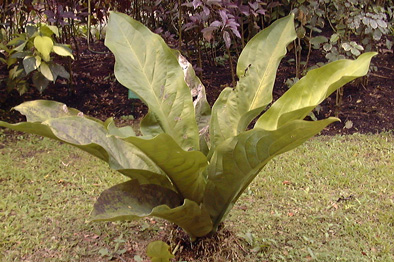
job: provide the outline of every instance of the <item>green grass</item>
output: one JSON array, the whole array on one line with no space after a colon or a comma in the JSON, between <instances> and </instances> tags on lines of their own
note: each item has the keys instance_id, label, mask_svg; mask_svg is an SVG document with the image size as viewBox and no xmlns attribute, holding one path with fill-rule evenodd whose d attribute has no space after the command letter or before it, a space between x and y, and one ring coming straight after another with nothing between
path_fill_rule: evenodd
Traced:
<instances>
[{"instance_id":1,"label":"green grass","mask_svg":"<svg viewBox=\"0 0 394 262\"><path fill-rule=\"evenodd\" d=\"M311 259L318 261L394 261L394 141L393 134L387 133L379 135L360 135L329 137L317 137L295 150L274 159L251 185L231 214L230 219L234 225L250 243L250 247L255 249L257 256L270 261L307 261Z\"/></svg>"},{"instance_id":2,"label":"green grass","mask_svg":"<svg viewBox=\"0 0 394 262\"><path fill-rule=\"evenodd\" d=\"M323 136L315 138L300 147L277 158L270 162L241 198L226 222L226 226L245 239L245 249L250 261L394 261L394 138L392 132L378 135L360 135L329 137ZM170 232L168 224L147 219L136 222L110 223L88 223L89 212L100 192L114 184L126 180L122 176L108 169L104 163L79 150L57 142L35 136L7 135L0 132L0 239L1 261L108 261L112 255L118 261L132 261L135 254L143 257L146 244L153 239L159 239Z\"/></svg>"},{"instance_id":3,"label":"green grass","mask_svg":"<svg viewBox=\"0 0 394 262\"><path fill-rule=\"evenodd\" d=\"M88 218L93 204L101 191L116 183L124 181L124 177L112 171L101 161L79 150L48 139L26 135L27 136L12 137L13 141L8 141L9 137L4 136L0 137L0 229L0 242L1 254L0 261L101 261L101 256L106 250L110 253L132 248L128 240L135 236L133 228L137 228L136 232L142 231L138 228L140 223L131 222L125 223L89 223ZM106 260L110 256L104 256L102 260Z\"/></svg>"}]
</instances>

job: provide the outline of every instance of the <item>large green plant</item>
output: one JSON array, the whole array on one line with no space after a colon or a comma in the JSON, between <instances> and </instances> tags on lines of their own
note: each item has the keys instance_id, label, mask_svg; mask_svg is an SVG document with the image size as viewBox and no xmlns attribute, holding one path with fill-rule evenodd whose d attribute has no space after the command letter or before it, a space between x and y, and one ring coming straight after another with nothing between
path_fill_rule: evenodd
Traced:
<instances>
[{"instance_id":1,"label":"large green plant","mask_svg":"<svg viewBox=\"0 0 394 262\"><path fill-rule=\"evenodd\" d=\"M375 53L367 53L354 60L340 60L311 71L266 110L271 101L275 75L281 58L286 54L286 45L296 38L292 15L278 20L250 40L240 55L237 67L238 83L236 87L224 89L211 110L207 102L204 88L191 66L178 52L170 49L159 36L153 33L140 23L123 14L113 12L110 16L105 43L116 56L115 75L120 82L139 96L149 107L149 111L141 123L142 136L138 138L130 127L117 128L111 118L104 122L85 116L77 110L60 103L49 101L34 101L21 104L15 108L27 117L27 122L12 124L0 122L1 126L54 138L75 146L109 163L110 167L129 177L129 181L114 186L104 191L95 204L91 215L93 220L100 221L128 220L151 216L163 218L180 225L192 238L199 237L215 232L242 193L259 173L270 159L299 145L337 119L331 118L318 121L303 120L309 112L335 90L350 81L367 73L369 62ZM250 123L257 118L254 128L247 130Z\"/></svg>"}]
</instances>

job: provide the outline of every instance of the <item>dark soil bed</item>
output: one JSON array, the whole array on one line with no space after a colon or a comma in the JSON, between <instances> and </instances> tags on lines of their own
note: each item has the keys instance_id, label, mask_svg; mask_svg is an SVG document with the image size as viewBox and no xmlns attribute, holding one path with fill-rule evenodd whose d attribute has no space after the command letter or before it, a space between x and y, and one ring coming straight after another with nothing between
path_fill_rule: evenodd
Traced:
<instances>
[{"instance_id":1,"label":"dark soil bed","mask_svg":"<svg viewBox=\"0 0 394 262\"><path fill-rule=\"evenodd\" d=\"M116 81L113 73L114 57L101 41L93 45L94 50L106 52L103 55L89 51L81 42L79 59L72 62L72 72L73 80L71 85L63 81L59 81L51 85L41 94L32 87L28 92L21 96L15 91L7 94L5 84L0 84L0 120L16 123L24 119L15 111L11 111L11 108L25 101L37 99L46 99L59 101L78 109L87 114L104 120L108 117L113 117L118 120L134 118L138 120L146 113L147 109L139 100L128 100L128 91ZM378 70L369 74L366 84L362 84L361 81L355 81L347 85L344 90L343 102L340 108L336 108L334 94L323 103L319 114L315 113L318 119L334 115L336 111L341 121L331 125L321 133L328 134L373 133L394 129L394 88L393 84L394 78L394 56L392 51L375 57L372 62ZM213 103L222 89L231 83L230 69L223 67L205 67L202 73L202 80L206 87L209 103ZM294 76L295 69L294 65L288 62L292 56L291 52L283 60L279 68L273 96L278 97L288 89L284 81ZM312 56L312 62L325 61L317 50ZM8 74L7 69L3 66L0 71L2 77Z\"/></svg>"}]
</instances>

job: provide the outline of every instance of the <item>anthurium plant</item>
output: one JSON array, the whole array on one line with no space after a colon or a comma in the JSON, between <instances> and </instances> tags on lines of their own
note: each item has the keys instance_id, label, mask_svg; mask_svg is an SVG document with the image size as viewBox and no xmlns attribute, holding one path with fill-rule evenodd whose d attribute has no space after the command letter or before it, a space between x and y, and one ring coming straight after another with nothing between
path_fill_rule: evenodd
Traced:
<instances>
[{"instance_id":1,"label":"anthurium plant","mask_svg":"<svg viewBox=\"0 0 394 262\"><path fill-rule=\"evenodd\" d=\"M150 108L140 125L142 136L136 136L131 127L116 127L112 118L104 122L87 116L77 110L57 102L40 100L23 103L15 108L27 117L27 121L16 124L0 122L0 126L53 138L75 146L107 162L111 168L130 178L127 182L118 184L102 192L95 205L90 217L95 221L132 220L150 216L166 219L182 227L192 239L214 233L243 192L257 175L264 176L263 167L275 156L295 148L337 119L332 117L317 121L304 120L308 113L339 87L367 73L370 61L376 53L366 53L353 60L340 60L311 71L293 86L281 97L272 104L272 94L276 72L281 59L286 53L286 46L296 38L292 15L279 19L250 40L240 55L236 70L239 81L235 88L225 87L211 109L207 101L204 86L196 76L190 63L176 51L169 48L159 36L125 14L112 12L109 20L105 44L116 55L115 75L119 82L139 96ZM254 119L254 128L248 128Z\"/></svg>"}]
</instances>

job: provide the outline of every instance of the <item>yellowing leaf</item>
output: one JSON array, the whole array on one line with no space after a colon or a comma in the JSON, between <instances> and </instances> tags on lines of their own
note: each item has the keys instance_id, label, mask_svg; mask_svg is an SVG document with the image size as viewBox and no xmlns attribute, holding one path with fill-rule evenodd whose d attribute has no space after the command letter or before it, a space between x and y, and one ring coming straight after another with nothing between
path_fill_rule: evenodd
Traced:
<instances>
[{"instance_id":1,"label":"yellowing leaf","mask_svg":"<svg viewBox=\"0 0 394 262\"><path fill-rule=\"evenodd\" d=\"M39 52L44 60L45 61L49 61L50 59L50 52L52 51L53 47L53 42L51 38L46 36L36 36L34 40L34 45L35 47Z\"/></svg>"},{"instance_id":2,"label":"yellowing leaf","mask_svg":"<svg viewBox=\"0 0 394 262\"><path fill-rule=\"evenodd\" d=\"M40 29L40 31L41 35L42 35L50 37L54 34L58 37L59 37L59 31L57 27L56 26L46 25L42 25Z\"/></svg>"},{"instance_id":3,"label":"yellowing leaf","mask_svg":"<svg viewBox=\"0 0 394 262\"><path fill-rule=\"evenodd\" d=\"M54 80L53 75L48 65L44 62L42 62L40 67L40 71L48 80L52 81Z\"/></svg>"},{"instance_id":4,"label":"yellowing leaf","mask_svg":"<svg viewBox=\"0 0 394 262\"><path fill-rule=\"evenodd\" d=\"M42 61L41 57L37 55L36 57L35 55L36 63L36 68L37 68L41 65L41 61Z\"/></svg>"},{"instance_id":5,"label":"yellowing leaf","mask_svg":"<svg viewBox=\"0 0 394 262\"><path fill-rule=\"evenodd\" d=\"M147 248L147 254L151 259L152 262L164 262L171 261L168 259L174 258L174 256L169 250L170 247L164 242L162 241L156 241L149 243L149 244Z\"/></svg>"},{"instance_id":6,"label":"yellowing leaf","mask_svg":"<svg viewBox=\"0 0 394 262\"><path fill-rule=\"evenodd\" d=\"M72 58L73 60L74 58L74 57L71 51L71 50L64 46L55 45L54 47L53 45L53 51L57 54L61 56L68 56Z\"/></svg>"},{"instance_id":7,"label":"yellowing leaf","mask_svg":"<svg viewBox=\"0 0 394 262\"><path fill-rule=\"evenodd\" d=\"M349 121L346 121L344 128L349 129L351 129L353 126L353 122L351 120L347 120Z\"/></svg>"},{"instance_id":8,"label":"yellowing leaf","mask_svg":"<svg viewBox=\"0 0 394 262\"><path fill-rule=\"evenodd\" d=\"M59 36L59 29L55 26L50 25L46 25L58 38Z\"/></svg>"}]
</instances>

